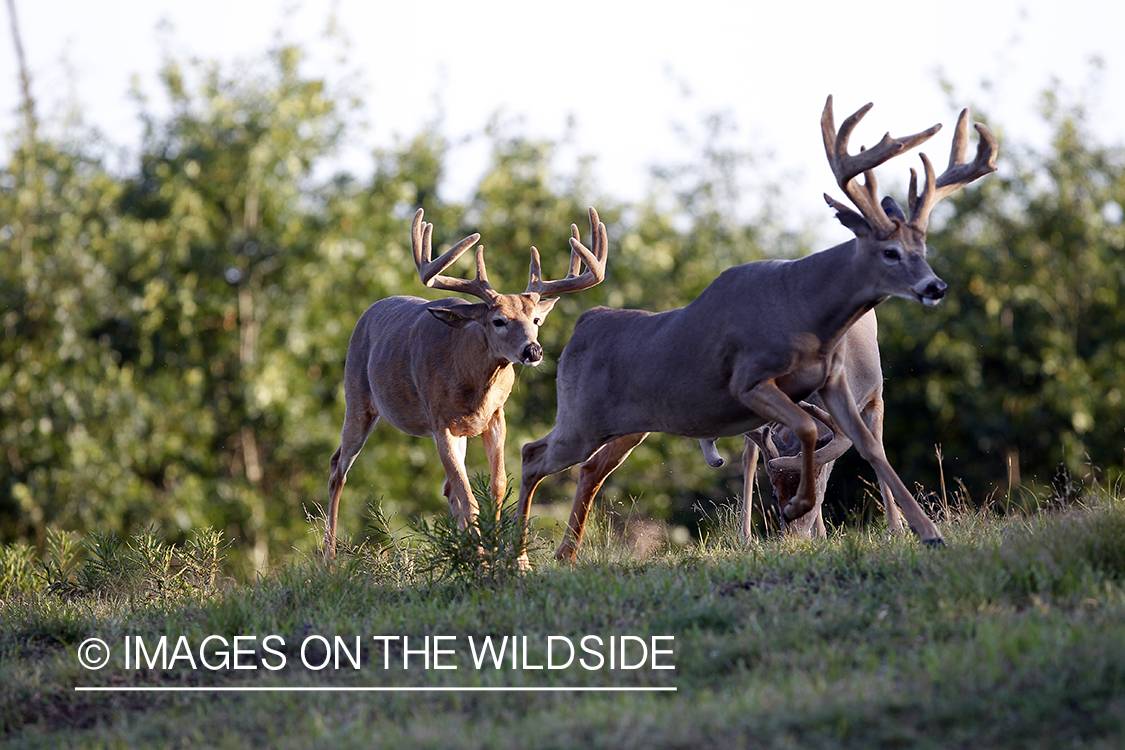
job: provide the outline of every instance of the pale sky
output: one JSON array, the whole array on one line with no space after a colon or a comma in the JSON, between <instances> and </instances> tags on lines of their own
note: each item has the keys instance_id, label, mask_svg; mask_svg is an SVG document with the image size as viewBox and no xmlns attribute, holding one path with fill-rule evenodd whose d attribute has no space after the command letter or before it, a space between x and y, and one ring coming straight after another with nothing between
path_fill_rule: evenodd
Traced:
<instances>
[{"instance_id":1,"label":"pale sky","mask_svg":"<svg viewBox=\"0 0 1125 750\"><path fill-rule=\"evenodd\" d=\"M370 170L370 150L415 134L442 109L444 133L455 143L479 133L494 114L523 120L516 133L559 140L572 117L574 146L560 151L560 170L572 172L577 155L594 155L598 190L617 199L636 199L643 195L652 163L682 162L693 155L674 132L676 123L697 134L704 115L725 111L740 128L732 140L771 159L763 168L775 175L792 175L790 197L808 207L801 215L824 216L819 194L834 187L819 139L819 115L828 93L835 97L837 120L871 100L876 105L853 137L853 144L872 144L887 130L902 136L941 121L946 127L925 149L940 167L947 157L952 126L960 106L982 106L1001 139L1041 144L1045 134L1036 110L1041 92L1056 78L1071 92L1096 91L1091 110L1095 134L1107 144L1125 142L1125 3L1112 0L949 0L945 2L783 2L575 0L548 4L502 0L406 2L340 0L335 4L278 0L15 0L41 117L72 99L116 145L135 150L141 140L136 105L128 96L133 76L154 100L160 92L155 76L166 44L174 56L235 59L260 56L280 31L311 51L310 72L329 70L336 52L322 40L332 10L350 42L349 63L363 75L366 131L355 133L347 167L360 175ZM6 22L0 47L0 131L12 131L18 102L15 56ZM484 168L483 149L471 144L454 148L448 177L453 199L464 199ZM903 180L916 156L882 167L891 180ZM941 90L940 78L954 84L955 103ZM156 32L162 19L171 23L171 34ZM1102 60L1096 79L1091 60Z\"/></svg>"}]
</instances>

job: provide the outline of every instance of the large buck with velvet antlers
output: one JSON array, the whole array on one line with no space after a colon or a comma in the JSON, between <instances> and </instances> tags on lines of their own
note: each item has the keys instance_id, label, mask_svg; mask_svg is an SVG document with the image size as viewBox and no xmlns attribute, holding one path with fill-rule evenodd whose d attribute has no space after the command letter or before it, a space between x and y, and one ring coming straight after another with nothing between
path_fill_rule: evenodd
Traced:
<instances>
[{"instance_id":1,"label":"large buck with velvet antlers","mask_svg":"<svg viewBox=\"0 0 1125 750\"><path fill-rule=\"evenodd\" d=\"M702 439L743 434L771 422L786 426L801 444L801 477L796 493L783 511L787 519L797 519L816 506L813 482L817 422L797 403L818 391L827 413L889 488L912 530L928 545L943 545L942 536L889 464L884 451L862 420L847 381L840 342L853 324L887 297L897 296L931 305L941 301L947 286L927 264L925 238L931 209L946 195L995 170L996 140L986 126L976 124L979 142L974 160L968 161L968 113L963 110L955 130L949 166L939 177L924 154L922 190L912 169L907 217L890 197L879 200L873 168L934 136L940 125L902 139L886 135L875 147L849 155L847 147L852 130L872 105L866 105L835 128L830 96L820 119L825 150L836 181L858 211L825 196L840 221L856 235L850 241L794 261L764 260L729 268L687 306L664 313L596 307L581 316L558 362L556 426L546 437L524 445L518 511L528 518L536 486L547 476L581 463L571 516L557 558L572 559L578 546L592 499L606 478L651 431Z\"/></svg>"},{"instance_id":2,"label":"large buck with velvet antlers","mask_svg":"<svg viewBox=\"0 0 1125 750\"><path fill-rule=\"evenodd\" d=\"M560 294L589 288L604 280L608 244L606 228L592 207L589 212L593 250L582 245L577 227L572 225L570 268L567 278L544 281L538 251L532 246L528 288L521 294L500 294L488 283L482 245L476 249L476 278L471 280L440 275L481 237L477 233L465 238L435 260L431 260L433 224L423 222L423 209L418 209L412 224L413 255L423 286L470 295L482 300L476 304L457 297L431 301L411 296L395 296L375 302L360 318L351 337L345 364L345 412L341 442L330 462L329 497L324 553L326 561L334 556L340 496L350 467L380 418L410 435L434 439L446 476L443 491L462 529L479 513L464 465L468 437L481 435L491 471L491 494L499 506L505 492L504 446L506 434L504 407L514 381L514 364L537 366L543 359L543 349L537 340L538 330Z\"/></svg>"}]
</instances>

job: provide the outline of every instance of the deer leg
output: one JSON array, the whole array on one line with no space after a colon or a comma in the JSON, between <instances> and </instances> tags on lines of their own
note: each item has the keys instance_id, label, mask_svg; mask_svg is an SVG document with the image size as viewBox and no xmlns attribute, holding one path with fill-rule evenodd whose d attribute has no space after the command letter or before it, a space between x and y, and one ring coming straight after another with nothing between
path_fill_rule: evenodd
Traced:
<instances>
[{"instance_id":1,"label":"deer leg","mask_svg":"<svg viewBox=\"0 0 1125 750\"><path fill-rule=\"evenodd\" d=\"M462 466L464 466L467 452L467 437L453 438L453 449ZM449 502L451 498L452 485L448 473L443 485L442 494Z\"/></svg>"},{"instance_id":2,"label":"deer leg","mask_svg":"<svg viewBox=\"0 0 1125 750\"><path fill-rule=\"evenodd\" d=\"M561 433L557 427L540 440L525 444L521 450L522 465L520 491L517 507L517 517L523 528L520 538L520 553L518 561L521 568L527 570L530 566L526 551L526 540L531 508L535 490L541 481L546 477L589 459L600 446L579 435Z\"/></svg>"},{"instance_id":3,"label":"deer leg","mask_svg":"<svg viewBox=\"0 0 1125 750\"><path fill-rule=\"evenodd\" d=\"M826 531L823 520L823 501L827 484L834 462L819 463L814 460L813 484L816 500L813 509L808 513L796 519L788 520L782 514L782 532L804 539L826 538ZM767 462L767 469L779 509L784 509L795 494L795 489L801 478L797 471L777 470L772 467L771 462Z\"/></svg>"},{"instance_id":4,"label":"deer leg","mask_svg":"<svg viewBox=\"0 0 1125 750\"><path fill-rule=\"evenodd\" d=\"M609 474L622 464L635 447L643 441L649 433L636 433L617 438L604 445L580 467L577 488L567 529L555 556L560 561L573 561L582 538L587 517L594 498L600 490Z\"/></svg>"},{"instance_id":5,"label":"deer leg","mask_svg":"<svg viewBox=\"0 0 1125 750\"><path fill-rule=\"evenodd\" d=\"M823 506L824 491L822 490L817 493L819 498L816 516L815 533L817 538L822 539L826 539L827 535L823 515ZM830 465L825 472L825 486L827 483L827 479L831 471Z\"/></svg>"},{"instance_id":6,"label":"deer leg","mask_svg":"<svg viewBox=\"0 0 1125 750\"><path fill-rule=\"evenodd\" d=\"M744 449L742 459L744 475L744 488L742 510L740 515L742 539L749 541L753 536L752 523L752 513L754 489L756 482L756 473L759 449L757 445L748 435L744 435Z\"/></svg>"},{"instance_id":7,"label":"deer leg","mask_svg":"<svg viewBox=\"0 0 1125 750\"><path fill-rule=\"evenodd\" d=\"M339 504L347 474L378 420L378 414L372 409L346 409L340 446L330 458L329 501L324 548L324 559L326 563L336 556L336 535Z\"/></svg>"},{"instance_id":8,"label":"deer leg","mask_svg":"<svg viewBox=\"0 0 1125 750\"><path fill-rule=\"evenodd\" d=\"M816 504L812 512L805 517L794 522L795 530L799 531L805 538L818 538L823 539L827 536L823 518L823 502L828 482L835 460L816 466L814 477L815 482Z\"/></svg>"},{"instance_id":9,"label":"deer leg","mask_svg":"<svg viewBox=\"0 0 1125 750\"><path fill-rule=\"evenodd\" d=\"M878 443L883 446L883 425L884 403L880 394L876 393L872 399L865 407L862 414L865 423ZM903 520L902 515L887 484L879 477L880 492L884 503L887 528L893 533L901 531L903 527Z\"/></svg>"},{"instance_id":10,"label":"deer leg","mask_svg":"<svg viewBox=\"0 0 1125 750\"><path fill-rule=\"evenodd\" d=\"M783 511L783 515L790 520L800 517L815 507L816 499L814 484L814 451L818 433L815 420L811 417L778 388L774 379L769 379L760 383L740 395L741 400L752 410L768 421L778 422L792 430L801 443L802 470L797 492Z\"/></svg>"},{"instance_id":11,"label":"deer leg","mask_svg":"<svg viewBox=\"0 0 1125 750\"><path fill-rule=\"evenodd\" d=\"M436 430L433 435L446 476L445 489L452 515L457 519L459 529L465 529L478 514L479 508L473 496L464 463L465 450L467 446L467 438L454 436L447 430Z\"/></svg>"},{"instance_id":12,"label":"deer leg","mask_svg":"<svg viewBox=\"0 0 1125 750\"><path fill-rule=\"evenodd\" d=\"M520 494L517 503L517 522L521 524L521 531L519 537L519 554L517 560L521 570L530 570L530 564L526 549L527 535L531 508L534 492L538 485L548 474L539 468L544 462L549 450L553 431L541 439L524 445L521 450L522 464Z\"/></svg>"},{"instance_id":13,"label":"deer leg","mask_svg":"<svg viewBox=\"0 0 1125 750\"><path fill-rule=\"evenodd\" d=\"M506 438L506 421L504 412L502 408L497 410L486 426L482 434L482 439L490 467L490 489L495 505L496 520L499 520L506 489L506 478L504 456L504 449Z\"/></svg>"},{"instance_id":14,"label":"deer leg","mask_svg":"<svg viewBox=\"0 0 1125 750\"><path fill-rule=\"evenodd\" d=\"M944 541L939 530L920 507L912 495L887 461L882 443L876 439L868 429L859 413L843 372L832 374L819 393L835 422L853 442L863 458L869 462L874 469L881 483L886 485L892 492L907 520L909 526L925 544L933 546L944 546Z\"/></svg>"}]
</instances>

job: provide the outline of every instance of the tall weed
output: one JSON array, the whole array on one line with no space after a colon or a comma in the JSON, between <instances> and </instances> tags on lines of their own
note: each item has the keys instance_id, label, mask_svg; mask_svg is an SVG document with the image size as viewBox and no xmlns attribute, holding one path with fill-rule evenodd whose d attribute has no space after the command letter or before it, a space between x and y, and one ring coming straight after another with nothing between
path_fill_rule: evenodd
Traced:
<instances>
[{"instance_id":1,"label":"tall weed","mask_svg":"<svg viewBox=\"0 0 1125 750\"><path fill-rule=\"evenodd\" d=\"M431 522L419 517L409 525L418 543L418 572L433 579L449 579L479 583L495 583L516 578L520 572L518 559L521 539L525 525L511 502L512 488L510 482L504 498L499 500L492 499L488 474L477 474L471 481L471 486L479 507L479 512L476 518L462 529L452 514L441 514Z\"/></svg>"},{"instance_id":2,"label":"tall weed","mask_svg":"<svg viewBox=\"0 0 1125 750\"><path fill-rule=\"evenodd\" d=\"M34 569L35 565L35 550L26 544L0 545L0 598L5 598L11 596L29 592L34 589L35 583Z\"/></svg>"},{"instance_id":3,"label":"tall weed","mask_svg":"<svg viewBox=\"0 0 1125 750\"><path fill-rule=\"evenodd\" d=\"M64 598L86 597L123 598L136 602L146 602L187 596L197 598L209 596L215 592L221 579L228 544L220 532L208 528L198 531L181 548L168 544L154 528L149 528L124 541L114 534L93 532L80 541L73 533L49 530L43 556L37 559L32 548L26 546L0 547L0 594L18 592L29 593L36 591Z\"/></svg>"}]
</instances>

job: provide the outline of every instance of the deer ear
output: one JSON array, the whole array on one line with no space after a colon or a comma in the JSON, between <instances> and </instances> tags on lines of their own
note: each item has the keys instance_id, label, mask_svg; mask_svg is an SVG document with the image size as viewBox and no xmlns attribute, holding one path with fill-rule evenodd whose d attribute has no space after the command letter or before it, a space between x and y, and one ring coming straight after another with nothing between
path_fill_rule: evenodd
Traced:
<instances>
[{"instance_id":1,"label":"deer ear","mask_svg":"<svg viewBox=\"0 0 1125 750\"><path fill-rule=\"evenodd\" d=\"M448 307L432 307L426 308L433 316L443 323L454 328L461 328L478 321L488 306L482 303L475 304L461 304Z\"/></svg>"},{"instance_id":2,"label":"deer ear","mask_svg":"<svg viewBox=\"0 0 1125 750\"><path fill-rule=\"evenodd\" d=\"M836 218L846 227L850 230L858 237L869 237L874 235L874 230L868 221L860 214L847 208L837 207Z\"/></svg>"},{"instance_id":3,"label":"deer ear","mask_svg":"<svg viewBox=\"0 0 1125 750\"><path fill-rule=\"evenodd\" d=\"M546 315L552 309L559 299L559 297L548 297L550 298L541 299L537 304L537 309L542 315Z\"/></svg>"},{"instance_id":4,"label":"deer ear","mask_svg":"<svg viewBox=\"0 0 1125 750\"><path fill-rule=\"evenodd\" d=\"M881 205L884 211L890 218L899 220L906 224L907 219L904 213L892 197L886 196L881 200Z\"/></svg>"}]
</instances>

